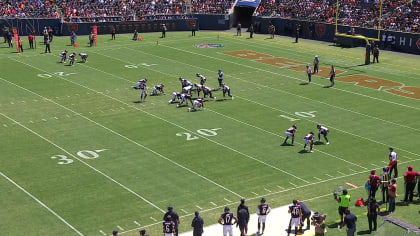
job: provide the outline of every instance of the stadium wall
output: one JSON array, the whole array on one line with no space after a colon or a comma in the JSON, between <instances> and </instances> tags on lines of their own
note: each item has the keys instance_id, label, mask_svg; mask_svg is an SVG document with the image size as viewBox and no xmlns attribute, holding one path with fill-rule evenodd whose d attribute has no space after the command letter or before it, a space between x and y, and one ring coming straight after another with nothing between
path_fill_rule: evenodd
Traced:
<instances>
[{"instance_id":1,"label":"stadium wall","mask_svg":"<svg viewBox=\"0 0 420 236\"><path fill-rule=\"evenodd\" d=\"M276 27L276 34L294 37L296 32L296 25L300 23L300 38L310 39L329 42L334 42L335 38L335 25L331 24L307 21L278 18L259 17L253 16L253 22L256 27L256 32L267 34L268 32L268 26L270 22ZM415 54L420 54L420 34L408 33L392 31L381 31L381 40L383 35L387 35L392 34L395 38L395 42L392 46L392 49L398 51ZM377 38L377 30L359 27L355 27L356 34L366 36L372 38ZM353 46L365 46L365 41L358 39L351 39L351 42L347 41L346 43ZM341 33L345 33L351 30L352 26L339 26L337 30Z\"/></svg>"}]
</instances>

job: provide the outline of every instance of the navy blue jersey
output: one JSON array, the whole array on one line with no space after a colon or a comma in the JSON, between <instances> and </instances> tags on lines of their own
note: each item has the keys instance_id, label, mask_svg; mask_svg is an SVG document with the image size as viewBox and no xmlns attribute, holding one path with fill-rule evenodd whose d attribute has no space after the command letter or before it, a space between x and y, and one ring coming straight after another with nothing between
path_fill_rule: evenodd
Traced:
<instances>
[{"instance_id":1,"label":"navy blue jersey","mask_svg":"<svg viewBox=\"0 0 420 236\"><path fill-rule=\"evenodd\" d=\"M287 131L287 132L292 133L293 133L297 130L293 127L290 127Z\"/></svg>"},{"instance_id":2,"label":"navy blue jersey","mask_svg":"<svg viewBox=\"0 0 420 236\"><path fill-rule=\"evenodd\" d=\"M172 221L167 221L163 222L163 231L166 233L174 233L175 231L175 223Z\"/></svg>"},{"instance_id":3,"label":"navy blue jersey","mask_svg":"<svg viewBox=\"0 0 420 236\"><path fill-rule=\"evenodd\" d=\"M223 225L232 225L232 220L234 216L233 213L223 213L221 216L221 217L223 220Z\"/></svg>"},{"instance_id":4,"label":"navy blue jersey","mask_svg":"<svg viewBox=\"0 0 420 236\"><path fill-rule=\"evenodd\" d=\"M306 135L304 139L309 140L313 140L314 139L314 135L313 134L310 134Z\"/></svg>"},{"instance_id":5,"label":"navy blue jersey","mask_svg":"<svg viewBox=\"0 0 420 236\"><path fill-rule=\"evenodd\" d=\"M259 214L262 215L267 215L267 213L269 209L269 205L265 203L263 204L258 205Z\"/></svg>"},{"instance_id":6,"label":"navy blue jersey","mask_svg":"<svg viewBox=\"0 0 420 236\"><path fill-rule=\"evenodd\" d=\"M299 205L293 205L289 206L289 208L290 209L292 218L296 218L300 217L300 216L302 209Z\"/></svg>"}]
</instances>

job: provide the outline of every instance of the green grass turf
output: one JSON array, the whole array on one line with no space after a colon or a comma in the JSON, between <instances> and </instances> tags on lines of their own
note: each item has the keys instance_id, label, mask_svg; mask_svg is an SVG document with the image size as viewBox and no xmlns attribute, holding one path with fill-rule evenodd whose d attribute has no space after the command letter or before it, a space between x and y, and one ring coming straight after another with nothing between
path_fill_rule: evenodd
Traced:
<instances>
[{"instance_id":1,"label":"green grass turf","mask_svg":"<svg viewBox=\"0 0 420 236\"><path fill-rule=\"evenodd\" d=\"M314 84L307 86L299 85L306 80L307 74L222 54L223 51L250 50L309 63L317 53L323 66L333 65L346 72L342 75L362 74L403 83L407 86L420 86L419 57L381 52L380 63L362 67L364 49L345 49L306 40L294 45L289 37L267 40L265 35L258 35L253 39L232 36L233 33L199 32L197 37L190 37L188 32L169 33L167 39L160 39L157 33L142 34L143 41L131 41L131 35L117 35L117 40L111 41L108 35L98 36L99 46L92 48L87 47L87 37L78 37L79 48L70 48L68 37L54 37L51 54L43 54L42 44L35 50L27 49L20 55L0 44L0 122L1 142L0 171L29 192L84 235L101 235L100 230L108 234L120 226L127 235L138 235L135 221L148 228L152 235L160 235L160 221L167 206L172 204L181 216L180 231L188 231L193 212L200 208L207 224L214 224L225 205L235 207L241 196L246 198L252 212L263 195L273 207L289 204L294 199L308 200L309 208L327 214L331 227L338 218L337 205L332 198L332 190L348 182L363 187L371 168L380 169L387 160L388 146L394 146L400 157L399 171L402 175L410 163L418 170L418 153L420 101L337 81L335 89L322 88L329 80L313 77ZM35 235L76 235L73 230L2 176L0 183L2 187L0 208L1 230L3 235L23 235L29 232ZM205 102L206 110L194 113L167 103L172 92L180 90L179 75L198 83L195 73L200 73L207 77L207 86L217 88L217 69L224 69L225 83L231 87L235 100ZM316 131L316 123L321 123L330 128L330 145L316 145L314 153L302 153L302 138L310 131ZM139 92L130 88L138 79L148 77L149 93L153 85L164 83L166 95L147 98L146 103L138 103ZM89 53L88 64L76 63L73 68L59 63L58 53L67 48L71 51ZM416 225L420 225L418 204L398 207L394 215ZM281 146L285 132L295 122L298 127L296 146ZM101 150L98 158L85 159L76 154L80 151ZM220 43L224 48L208 49L194 48L193 44ZM360 197L366 197L365 189L361 188L350 191L353 201ZM367 230L367 216L359 216L358 231ZM50 159L56 155L65 155L71 164L57 164L60 158ZM300 117L294 113L314 111L315 117ZM217 129L215 136L202 135L203 129ZM187 141L185 135L177 136L181 132L190 133L195 140ZM329 228L328 235L344 235L333 228ZM405 190L400 178L399 187L400 201ZM356 214L362 215L365 209L353 208ZM214 93L219 100L223 96L219 90ZM281 115L300 120L292 122ZM126 68L133 64L137 68Z\"/></svg>"}]
</instances>

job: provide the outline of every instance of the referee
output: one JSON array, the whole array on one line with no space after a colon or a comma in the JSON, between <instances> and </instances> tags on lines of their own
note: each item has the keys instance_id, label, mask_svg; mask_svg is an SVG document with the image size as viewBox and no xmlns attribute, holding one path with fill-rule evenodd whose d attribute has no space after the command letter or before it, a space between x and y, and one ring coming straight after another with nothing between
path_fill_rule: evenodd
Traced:
<instances>
[{"instance_id":1,"label":"referee","mask_svg":"<svg viewBox=\"0 0 420 236\"><path fill-rule=\"evenodd\" d=\"M46 54L48 50L48 53L51 53L50 48L50 44L51 42L49 38L47 38L45 42L45 52Z\"/></svg>"}]
</instances>

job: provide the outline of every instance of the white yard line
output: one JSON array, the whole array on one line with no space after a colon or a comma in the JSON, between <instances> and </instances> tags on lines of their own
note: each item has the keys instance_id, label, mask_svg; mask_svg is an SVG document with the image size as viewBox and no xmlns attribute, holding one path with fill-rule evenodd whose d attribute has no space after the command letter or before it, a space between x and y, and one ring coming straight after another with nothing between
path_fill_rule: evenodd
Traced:
<instances>
[{"instance_id":1,"label":"white yard line","mask_svg":"<svg viewBox=\"0 0 420 236\"><path fill-rule=\"evenodd\" d=\"M134 221L132 222L138 226L141 226L141 224L136 221Z\"/></svg>"},{"instance_id":2,"label":"white yard line","mask_svg":"<svg viewBox=\"0 0 420 236\"><path fill-rule=\"evenodd\" d=\"M87 120L96 125L101 127L118 136L132 143L149 151L166 160L187 171L194 174L207 181L233 194L238 197L242 198L242 196L235 192L196 172L182 165L151 149L125 136L92 120L85 116L52 100L46 98L41 95L34 92L30 90L13 83L0 77L0 79L6 82L22 89L37 96L41 97L60 107L73 113ZM143 112L151 115L155 117L153 114L146 112L120 100L110 97L107 95L103 95L120 102L128 106L133 107ZM36 69L44 71L40 69L27 64L23 63ZM79 84L78 85L88 89L91 89ZM65 78L60 77L67 81L72 82L65 79ZM160 116L159 119L164 120ZM162 211L164 210L158 208ZM205 136L200 135L203 137ZM56 76L59 77L61 76Z\"/></svg>"},{"instance_id":3,"label":"white yard line","mask_svg":"<svg viewBox=\"0 0 420 236\"><path fill-rule=\"evenodd\" d=\"M181 211L187 214L189 213L185 210L184 209L180 209Z\"/></svg>"},{"instance_id":4,"label":"white yard line","mask_svg":"<svg viewBox=\"0 0 420 236\"><path fill-rule=\"evenodd\" d=\"M270 86L263 85L253 82L245 80L233 76L229 76L235 79L240 80L244 82L251 83L259 87L263 87L281 92L291 95L296 96L303 98L307 100L319 102L319 103L339 109L343 110L357 114L374 119L378 120L398 126L418 131L420 131L420 129L418 129L386 120L372 116L355 111L344 108L326 103L321 101L316 100L292 93L279 89L274 88ZM159 56L130 48L126 48L126 49L157 57L165 60L172 61L192 67L195 67L204 70L211 71L211 70L193 65L168 58ZM328 125L328 126L344 133L350 134L350 135L365 139L388 147L392 145L382 143L375 140L364 137L333 127ZM263 105L272 109L280 111L290 115L294 116L296 115L276 108L270 107L265 105L248 99L242 98L253 103ZM416 154L407 150L401 148L397 148L407 152L414 155L420 156L420 154ZM315 123L319 123L318 122L300 117L305 120ZM127 62L117 58L112 58L120 61ZM156 70L148 68L144 68L154 71ZM167 74L160 71L155 71L164 74ZM109 56L103 54L99 54L101 55L109 57Z\"/></svg>"},{"instance_id":5,"label":"white yard line","mask_svg":"<svg viewBox=\"0 0 420 236\"><path fill-rule=\"evenodd\" d=\"M0 113L0 115L6 118L20 126L35 135L54 146L80 162L106 178L112 182L113 182L129 192L138 197L150 205L162 212L165 213L165 211L154 204L142 196L132 190L124 185L120 183L111 177L107 175L103 172L97 169L86 162L75 156L69 152L65 149L58 145L48 139L17 121L10 117L2 113Z\"/></svg>"},{"instance_id":6,"label":"white yard line","mask_svg":"<svg viewBox=\"0 0 420 236\"><path fill-rule=\"evenodd\" d=\"M15 186L31 198L56 217L76 233L81 236L83 236L83 234L70 224L64 219L54 211L41 201L33 195L26 190L11 179L7 176L4 173L0 172L0 175ZM10 119L7 117L6 117L6 118Z\"/></svg>"},{"instance_id":7,"label":"white yard line","mask_svg":"<svg viewBox=\"0 0 420 236\"><path fill-rule=\"evenodd\" d=\"M214 205L212 206L216 206L218 205L213 202L210 202L210 204Z\"/></svg>"},{"instance_id":8,"label":"white yard line","mask_svg":"<svg viewBox=\"0 0 420 236\"><path fill-rule=\"evenodd\" d=\"M312 178L316 178L314 179L321 181L322 179L315 176Z\"/></svg>"}]
</instances>

